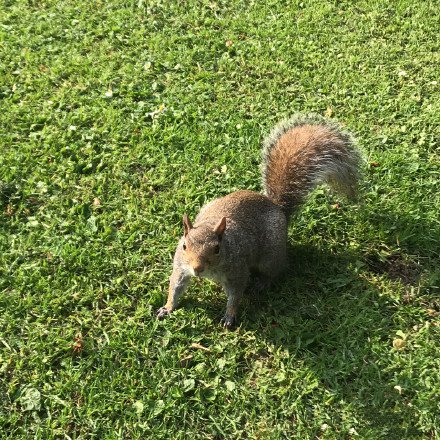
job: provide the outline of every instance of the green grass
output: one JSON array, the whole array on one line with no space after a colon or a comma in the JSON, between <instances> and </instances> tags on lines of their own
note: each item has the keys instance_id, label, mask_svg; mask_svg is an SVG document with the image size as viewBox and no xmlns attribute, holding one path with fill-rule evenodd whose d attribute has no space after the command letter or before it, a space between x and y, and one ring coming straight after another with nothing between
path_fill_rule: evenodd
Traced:
<instances>
[{"instance_id":1,"label":"green grass","mask_svg":"<svg viewBox=\"0 0 440 440\"><path fill-rule=\"evenodd\" d=\"M439 53L438 27L440 16L437 2L397 1L194 1L1 1L0 24L0 438L199 439L439 439L440 351L440 256ZM153 312L164 303L174 247L181 233L181 214L194 215L205 202L239 188L260 190L259 164L261 139L278 119L297 111L311 111L332 116L356 134L366 159L359 203L352 205L323 189L317 190L292 224L289 235L290 271L267 294L246 300L238 330L228 333L217 324L226 303L222 291L213 284L196 281L171 319L158 323ZM403 347L392 347L401 338Z\"/></svg>"}]
</instances>

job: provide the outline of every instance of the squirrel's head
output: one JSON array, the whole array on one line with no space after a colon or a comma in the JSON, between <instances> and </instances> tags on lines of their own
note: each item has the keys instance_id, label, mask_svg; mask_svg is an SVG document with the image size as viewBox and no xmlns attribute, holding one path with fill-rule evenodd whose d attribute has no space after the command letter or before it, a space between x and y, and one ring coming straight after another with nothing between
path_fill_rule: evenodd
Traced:
<instances>
[{"instance_id":1,"label":"squirrel's head","mask_svg":"<svg viewBox=\"0 0 440 440\"><path fill-rule=\"evenodd\" d=\"M226 228L226 217L222 217L214 227L204 224L194 227L186 214L183 216L184 234L184 238L182 248L185 256L195 275L203 277L204 272L217 265L220 260L222 252L222 240L224 232Z\"/></svg>"}]
</instances>

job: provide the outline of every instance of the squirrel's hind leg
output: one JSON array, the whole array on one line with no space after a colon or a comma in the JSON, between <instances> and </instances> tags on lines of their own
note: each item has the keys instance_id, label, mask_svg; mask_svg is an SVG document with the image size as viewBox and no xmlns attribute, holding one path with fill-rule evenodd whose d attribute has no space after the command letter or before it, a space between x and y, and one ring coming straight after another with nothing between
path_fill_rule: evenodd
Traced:
<instances>
[{"instance_id":1,"label":"squirrel's hind leg","mask_svg":"<svg viewBox=\"0 0 440 440\"><path fill-rule=\"evenodd\" d=\"M286 269L287 265L287 247L285 239L282 238L279 242L277 246L266 250L266 252L261 260L258 265L258 276L262 279L269 280L269 283L276 278Z\"/></svg>"},{"instance_id":2,"label":"squirrel's hind leg","mask_svg":"<svg viewBox=\"0 0 440 440\"><path fill-rule=\"evenodd\" d=\"M258 271L251 274L250 279L245 291L245 294L250 295L257 295L262 292L266 290L270 287L272 280L271 276L270 276Z\"/></svg>"}]
</instances>

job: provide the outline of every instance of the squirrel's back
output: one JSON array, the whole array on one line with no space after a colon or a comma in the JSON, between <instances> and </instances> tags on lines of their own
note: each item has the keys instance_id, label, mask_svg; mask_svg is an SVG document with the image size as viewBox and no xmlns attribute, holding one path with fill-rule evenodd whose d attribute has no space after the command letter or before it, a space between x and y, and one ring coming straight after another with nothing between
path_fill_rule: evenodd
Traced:
<instances>
[{"instance_id":1,"label":"squirrel's back","mask_svg":"<svg viewBox=\"0 0 440 440\"><path fill-rule=\"evenodd\" d=\"M248 190L241 190L229 194L223 197L216 199L204 206L194 221L196 225L201 222L207 222L212 221L212 223L217 222L218 218L225 217L233 220L237 223L244 224L248 223L252 224L263 215L271 213L273 211L279 211L280 208L267 197L259 193Z\"/></svg>"},{"instance_id":2,"label":"squirrel's back","mask_svg":"<svg viewBox=\"0 0 440 440\"><path fill-rule=\"evenodd\" d=\"M296 115L291 118L278 124L264 141L263 148L263 163L262 168L264 193L275 203L283 209L287 217L298 207L303 203L305 198L318 184L326 182L331 186L351 197L355 196L359 174L360 155L350 134L340 129L337 125L318 115Z\"/></svg>"}]
</instances>

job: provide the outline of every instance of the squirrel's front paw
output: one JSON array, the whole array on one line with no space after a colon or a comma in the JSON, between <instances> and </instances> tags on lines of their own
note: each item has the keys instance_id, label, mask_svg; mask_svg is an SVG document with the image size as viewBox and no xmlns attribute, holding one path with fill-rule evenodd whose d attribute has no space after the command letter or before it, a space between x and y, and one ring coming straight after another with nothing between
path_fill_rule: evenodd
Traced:
<instances>
[{"instance_id":1,"label":"squirrel's front paw","mask_svg":"<svg viewBox=\"0 0 440 440\"><path fill-rule=\"evenodd\" d=\"M157 318L160 320L164 319L165 317L171 313L171 311L164 306L164 307L159 308L156 313L157 314Z\"/></svg>"},{"instance_id":2,"label":"squirrel's front paw","mask_svg":"<svg viewBox=\"0 0 440 440\"><path fill-rule=\"evenodd\" d=\"M231 329L233 329L235 326L237 322L237 320L235 316L233 315L225 314L223 318L222 318L220 322L224 328Z\"/></svg>"}]
</instances>

